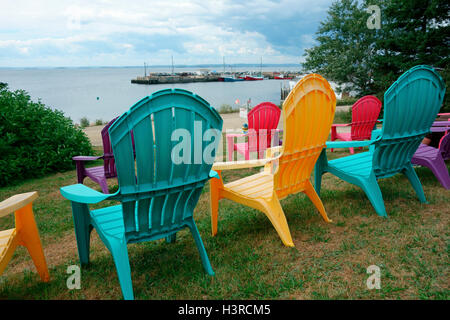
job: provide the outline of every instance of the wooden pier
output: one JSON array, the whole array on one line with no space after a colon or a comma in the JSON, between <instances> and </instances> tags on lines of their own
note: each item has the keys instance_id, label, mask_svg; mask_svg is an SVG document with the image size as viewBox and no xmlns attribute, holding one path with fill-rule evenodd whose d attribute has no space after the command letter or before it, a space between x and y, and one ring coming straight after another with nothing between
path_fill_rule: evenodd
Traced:
<instances>
[{"instance_id":1,"label":"wooden pier","mask_svg":"<svg viewBox=\"0 0 450 320\"><path fill-rule=\"evenodd\" d=\"M153 84L166 84L181 83L204 82L218 82L224 75L216 73L198 74L184 72L186 73L166 74L151 74L147 76L139 76L131 80L131 83L140 84L152 85ZM280 73L276 72L263 72L262 75L265 79L274 79ZM285 77L291 77L293 78L299 75L299 73L293 72L284 73ZM234 77L244 76L248 72L237 72L229 75L230 76L236 76ZM226 72L225 75L228 75Z\"/></svg>"}]
</instances>

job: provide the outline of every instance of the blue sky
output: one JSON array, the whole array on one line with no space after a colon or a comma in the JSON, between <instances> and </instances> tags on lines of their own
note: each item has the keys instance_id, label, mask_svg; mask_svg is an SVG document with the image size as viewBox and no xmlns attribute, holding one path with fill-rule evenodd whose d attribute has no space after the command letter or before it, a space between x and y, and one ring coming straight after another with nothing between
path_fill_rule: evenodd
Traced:
<instances>
[{"instance_id":1,"label":"blue sky","mask_svg":"<svg viewBox=\"0 0 450 320\"><path fill-rule=\"evenodd\" d=\"M314 35L320 22L324 19L331 0L283 0L279 1L263 0L219 0L215 1L201 0L136 0L128 1L94 0L61 1L55 0L2 0L0 15L0 67L91 66L121 66L142 65L144 61L151 65L169 65L173 54L175 64L221 64L224 56L226 64L249 63L259 63L262 56L264 63L300 63L305 48L314 45Z\"/></svg>"}]
</instances>

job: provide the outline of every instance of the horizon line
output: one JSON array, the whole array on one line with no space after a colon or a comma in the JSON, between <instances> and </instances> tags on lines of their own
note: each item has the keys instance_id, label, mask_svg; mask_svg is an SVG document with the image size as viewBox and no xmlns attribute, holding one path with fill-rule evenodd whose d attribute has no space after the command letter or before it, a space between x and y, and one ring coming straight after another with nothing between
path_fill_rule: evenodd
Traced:
<instances>
[{"instance_id":1,"label":"horizon line","mask_svg":"<svg viewBox=\"0 0 450 320\"><path fill-rule=\"evenodd\" d=\"M62 68L144 68L144 65L128 65L116 66L101 65L97 66L22 66L24 67L16 66L0 66L0 69L39 69ZM262 64L256 63L236 63L234 64L225 64L225 66L250 66L254 67L269 66L301 66L301 63L279 63L281 64L273 63ZM173 65L174 68L199 67L223 67L223 64L191 64L193 65L185 64ZM165 67L172 68L172 64L168 65L146 65L145 68L158 67Z\"/></svg>"}]
</instances>

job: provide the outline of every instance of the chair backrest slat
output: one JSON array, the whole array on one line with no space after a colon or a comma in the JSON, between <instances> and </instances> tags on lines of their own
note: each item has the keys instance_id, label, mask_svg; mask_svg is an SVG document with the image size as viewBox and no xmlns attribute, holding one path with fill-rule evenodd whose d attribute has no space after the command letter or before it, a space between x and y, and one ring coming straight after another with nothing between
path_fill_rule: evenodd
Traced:
<instances>
[{"instance_id":1,"label":"chair backrest slat","mask_svg":"<svg viewBox=\"0 0 450 320\"><path fill-rule=\"evenodd\" d=\"M159 234L163 234L180 227L184 219L191 217L204 183L208 180L213 161L205 162L204 155L208 150L217 148L221 134L222 120L219 114L203 99L188 91L179 89L168 89L159 91L141 100L115 121L109 131L115 158L120 192L117 198L122 202L126 237L129 242L141 241ZM208 129L215 129L214 134L208 134ZM179 145L183 146L176 150Z\"/></svg>"},{"instance_id":2,"label":"chair backrest slat","mask_svg":"<svg viewBox=\"0 0 450 320\"><path fill-rule=\"evenodd\" d=\"M108 178L113 178L117 176L114 158L111 144L108 130L117 118L117 117L113 119L101 130L102 141L103 147L103 155L104 167L105 177Z\"/></svg>"},{"instance_id":3,"label":"chair backrest slat","mask_svg":"<svg viewBox=\"0 0 450 320\"><path fill-rule=\"evenodd\" d=\"M320 154L324 147L329 134L334 117L336 105L336 98L334 92L328 82L321 76L317 74L310 74L301 79L291 91L284 103L282 108L284 125L283 144L283 153L279 160L278 168L275 174L275 189L279 198L282 198L290 194L303 190L306 181L310 179L311 174L315 164Z\"/></svg>"},{"instance_id":4,"label":"chair backrest slat","mask_svg":"<svg viewBox=\"0 0 450 320\"><path fill-rule=\"evenodd\" d=\"M421 65L412 68L403 74L386 92L384 96L384 118L382 130L381 139L377 141L374 148L373 166L375 174L379 177L389 176L403 170L406 166L410 164L411 159L423 138L428 132L442 104L445 92L445 85L439 74L432 67Z\"/></svg>"}]
</instances>

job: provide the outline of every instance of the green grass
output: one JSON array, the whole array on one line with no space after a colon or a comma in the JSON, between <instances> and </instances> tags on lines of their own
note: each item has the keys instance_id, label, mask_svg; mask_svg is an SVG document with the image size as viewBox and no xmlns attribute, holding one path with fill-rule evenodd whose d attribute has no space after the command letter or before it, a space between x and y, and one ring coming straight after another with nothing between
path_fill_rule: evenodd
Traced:
<instances>
[{"instance_id":1,"label":"green grass","mask_svg":"<svg viewBox=\"0 0 450 320\"><path fill-rule=\"evenodd\" d=\"M385 219L378 217L362 190L329 174L324 175L321 197L332 223L325 223L307 197L301 193L281 200L296 248L285 247L267 218L260 212L227 200L221 200L219 212L219 231L216 237L210 236L209 197L209 185L206 186L195 211L195 218L216 275L212 278L204 273L194 241L188 230L180 231L174 244L158 241L128 245L134 290L136 299L449 299L449 191L442 188L427 168L416 168L429 203L421 205L405 176L399 175L379 181L389 218ZM25 249L19 247L0 280L0 299L122 299L121 292L112 258L94 231L91 243L91 265L82 269L81 290L66 289L67 267L78 262L70 203L59 194L60 186L76 183L76 171L70 171L27 181L15 186L0 189L0 201L16 193L38 190L40 197L34 202L34 209L51 275L51 283L41 283ZM381 268L381 290L368 290L366 268L374 263ZM225 182L258 172L259 168L223 172ZM0 219L0 231L14 226L13 215ZM345 150L330 154L330 158L348 155ZM85 184L98 190L99 186L86 179ZM111 201L93 207L111 205ZM116 188L112 179L110 188Z\"/></svg>"}]
</instances>

